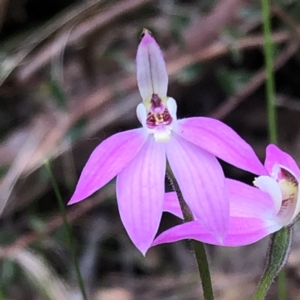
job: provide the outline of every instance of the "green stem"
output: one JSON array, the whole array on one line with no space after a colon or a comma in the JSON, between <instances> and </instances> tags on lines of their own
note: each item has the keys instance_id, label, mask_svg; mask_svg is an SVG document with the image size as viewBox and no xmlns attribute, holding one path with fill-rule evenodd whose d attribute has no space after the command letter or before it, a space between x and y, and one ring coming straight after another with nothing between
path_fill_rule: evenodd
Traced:
<instances>
[{"instance_id":1,"label":"green stem","mask_svg":"<svg viewBox=\"0 0 300 300\"><path fill-rule=\"evenodd\" d=\"M263 23L264 41L264 52L265 60L266 82L267 109L268 111L268 121L269 141L272 143L277 143L277 119L275 101L275 92L274 75L273 62L274 52L271 32L270 9L270 0L261 0L262 10Z\"/></svg>"},{"instance_id":2,"label":"green stem","mask_svg":"<svg viewBox=\"0 0 300 300\"><path fill-rule=\"evenodd\" d=\"M67 218L64 203L54 176L52 172L50 164L48 160L46 160L44 164L49 174L54 191L57 199L63 220L64 226L67 233L69 245L71 252L72 257L75 268L76 273L79 286L82 296L82 300L87 300L87 297L85 289L84 284L80 270L79 265L74 246L73 239L70 227Z\"/></svg>"},{"instance_id":3,"label":"green stem","mask_svg":"<svg viewBox=\"0 0 300 300\"><path fill-rule=\"evenodd\" d=\"M264 50L265 60L266 82L267 105L268 109L268 124L269 138L269 142L276 144L278 140L277 131L277 118L275 102L275 92L274 73L273 64L274 52L271 31L270 8L270 0L261 0L262 10L263 23L264 39ZM278 294L280 300L286 300L286 282L284 270L283 271L279 274L278 283ZM275 233L272 237L272 239L276 240Z\"/></svg>"},{"instance_id":4,"label":"green stem","mask_svg":"<svg viewBox=\"0 0 300 300\"><path fill-rule=\"evenodd\" d=\"M0 300L5 300L4 291L3 290L3 286L0 282Z\"/></svg>"},{"instance_id":5,"label":"green stem","mask_svg":"<svg viewBox=\"0 0 300 300\"><path fill-rule=\"evenodd\" d=\"M292 229L289 227L284 227L272 235L267 257L268 259L266 268L253 298L253 300L260 300L264 299L269 289L275 278L283 267L286 262L287 258L288 258L292 235Z\"/></svg>"},{"instance_id":6,"label":"green stem","mask_svg":"<svg viewBox=\"0 0 300 300\"><path fill-rule=\"evenodd\" d=\"M204 298L206 300L212 300L214 299L211 279L209 267L204 244L203 242L192 240L192 244L196 258L198 268L202 285ZM184 222L188 222L193 221L193 216L183 197L182 193L174 175L169 165L167 167L167 174L169 178L170 182L174 189L178 197L181 208L184 218Z\"/></svg>"}]
</instances>

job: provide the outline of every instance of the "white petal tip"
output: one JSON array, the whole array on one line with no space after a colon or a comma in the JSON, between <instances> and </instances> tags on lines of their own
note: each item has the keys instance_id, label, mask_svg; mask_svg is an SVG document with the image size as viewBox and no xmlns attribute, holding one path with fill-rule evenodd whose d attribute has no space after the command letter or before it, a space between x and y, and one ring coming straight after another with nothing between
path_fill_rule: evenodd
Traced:
<instances>
[{"instance_id":1,"label":"white petal tip","mask_svg":"<svg viewBox=\"0 0 300 300\"><path fill-rule=\"evenodd\" d=\"M152 35L151 31L147 30L149 29L144 28L141 35L141 40L140 44L141 46L150 44L151 43L156 43Z\"/></svg>"}]
</instances>

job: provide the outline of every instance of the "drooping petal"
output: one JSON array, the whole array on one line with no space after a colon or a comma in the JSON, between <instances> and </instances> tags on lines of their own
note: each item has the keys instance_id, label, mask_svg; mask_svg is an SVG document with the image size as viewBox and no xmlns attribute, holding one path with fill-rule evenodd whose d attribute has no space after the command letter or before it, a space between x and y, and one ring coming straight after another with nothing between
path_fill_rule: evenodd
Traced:
<instances>
[{"instance_id":1,"label":"drooping petal","mask_svg":"<svg viewBox=\"0 0 300 300\"><path fill-rule=\"evenodd\" d=\"M255 242L274 232L279 230L282 226L274 219L264 220L266 219L247 218L232 217L230 220L229 231L227 236L225 237L223 245L226 246L240 246L250 244Z\"/></svg>"},{"instance_id":2,"label":"drooping petal","mask_svg":"<svg viewBox=\"0 0 300 300\"><path fill-rule=\"evenodd\" d=\"M273 201L274 205L274 214L278 213L281 207L282 203L282 195L281 190L277 181L272 178L268 176L259 176L259 177L255 179L255 184L260 190L265 192L269 194L271 197Z\"/></svg>"},{"instance_id":3,"label":"drooping petal","mask_svg":"<svg viewBox=\"0 0 300 300\"><path fill-rule=\"evenodd\" d=\"M220 241L213 236L206 228L201 225L199 221L192 221L175 226L165 231L156 237L154 241L151 246L153 246L165 243L169 243L187 239L192 239L201 241L207 243L216 245L220 245Z\"/></svg>"},{"instance_id":4,"label":"drooping petal","mask_svg":"<svg viewBox=\"0 0 300 300\"><path fill-rule=\"evenodd\" d=\"M249 144L244 140L233 130L231 128L220 121L206 117L195 117L179 120L177 128L175 129L178 134L187 140L204 149L223 160L237 167L255 174L262 175L267 174L267 173L264 167Z\"/></svg>"},{"instance_id":5,"label":"drooping petal","mask_svg":"<svg viewBox=\"0 0 300 300\"><path fill-rule=\"evenodd\" d=\"M282 227L274 214L274 204L271 197L258 189L232 179L226 179L229 194L230 204L230 214L229 229L227 234L222 242L214 237L200 222L196 221L182 224L172 228L164 232L155 239L153 245L173 242L185 239L192 239L199 240L203 242L216 245L233 246L238 246L250 244L259 240L267 235L276 231ZM180 217L180 209L178 200L176 194L172 192L165 195L165 210Z\"/></svg>"},{"instance_id":6,"label":"drooping petal","mask_svg":"<svg viewBox=\"0 0 300 300\"><path fill-rule=\"evenodd\" d=\"M138 249L145 255L153 240L159 225L162 213L164 198L166 163L166 157L163 143L156 143L152 136L149 136L148 140L136 156L119 174L117 178L117 197L120 216L126 230L129 236Z\"/></svg>"},{"instance_id":7,"label":"drooping petal","mask_svg":"<svg viewBox=\"0 0 300 300\"><path fill-rule=\"evenodd\" d=\"M179 202L179 201L175 192L169 192L165 194L164 201L163 210L164 212L168 212L182 219L183 219L183 217Z\"/></svg>"},{"instance_id":8,"label":"drooping petal","mask_svg":"<svg viewBox=\"0 0 300 300\"><path fill-rule=\"evenodd\" d=\"M271 176L272 174L274 165L281 165L281 166L291 170L294 175L299 178L300 178L300 171L295 161L290 155L283 151L273 144L271 144L267 146L266 151L266 155L265 166Z\"/></svg>"},{"instance_id":9,"label":"drooping petal","mask_svg":"<svg viewBox=\"0 0 300 300\"><path fill-rule=\"evenodd\" d=\"M74 193L68 205L78 202L86 198L101 188L116 176L136 155L140 150L147 138L147 136L143 129L135 129L133 130L125 131L112 136L103 141L91 154L81 174Z\"/></svg>"},{"instance_id":10,"label":"drooping petal","mask_svg":"<svg viewBox=\"0 0 300 300\"><path fill-rule=\"evenodd\" d=\"M168 76L163 55L158 45L155 40L147 30L146 30L137 50L136 64L137 68L137 75L138 87L141 95L144 101L150 100L153 93L157 94L161 97L166 96L167 92L168 84Z\"/></svg>"},{"instance_id":11,"label":"drooping petal","mask_svg":"<svg viewBox=\"0 0 300 300\"><path fill-rule=\"evenodd\" d=\"M230 205L230 217L248 218L267 219L272 219L275 215L275 204L272 198L269 193L261 191L260 189L232 179L226 179L226 182L228 189ZM266 177L265 175L260 177Z\"/></svg>"},{"instance_id":12,"label":"drooping petal","mask_svg":"<svg viewBox=\"0 0 300 300\"><path fill-rule=\"evenodd\" d=\"M228 246L241 246L253 243L278 230L282 227L276 221L251 218L246 218L230 217L229 230L223 241L218 240L201 225L200 222L196 221L186 223L173 227L159 235L154 241L152 245L153 246L164 243L169 243L187 239L192 239L215 245Z\"/></svg>"},{"instance_id":13,"label":"drooping petal","mask_svg":"<svg viewBox=\"0 0 300 300\"><path fill-rule=\"evenodd\" d=\"M229 204L224 175L221 167L218 161L213 155L189 142L174 133L168 143L166 143L167 158L178 183L184 198L195 217L213 234L220 239L226 234L228 228L229 214Z\"/></svg>"},{"instance_id":14,"label":"drooping petal","mask_svg":"<svg viewBox=\"0 0 300 300\"><path fill-rule=\"evenodd\" d=\"M275 205L272 198L269 194L262 191L258 188L250 186L241 182L231 179L225 178L228 190L230 206L230 217L248 218L267 219L272 219L275 215L274 213L275 209L274 207ZM165 194L164 206L163 210L172 214L183 219L181 210L177 196L175 192L170 192Z\"/></svg>"}]
</instances>

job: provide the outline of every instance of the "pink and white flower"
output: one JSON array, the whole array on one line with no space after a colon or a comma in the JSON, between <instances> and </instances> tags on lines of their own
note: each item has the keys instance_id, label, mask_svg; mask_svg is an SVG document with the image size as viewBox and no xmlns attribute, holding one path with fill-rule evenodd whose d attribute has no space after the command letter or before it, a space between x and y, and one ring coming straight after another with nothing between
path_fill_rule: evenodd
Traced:
<instances>
[{"instance_id":1,"label":"pink and white flower","mask_svg":"<svg viewBox=\"0 0 300 300\"><path fill-rule=\"evenodd\" d=\"M216 156L233 165L256 174L266 174L265 169L256 156L252 148L238 135L232 129L221 122L210 118L198 117L177 120L176 113L177 108L175 100L167 96L168 76L163 56L159 47L149 32L145 30L143 37L138 48L136 60L138 87L143 100L137 107L137 116L143 127L115 134L102 142L93 152L85 165L74 193L69 204L78 202L88 197L117 176L116 188L118 205L120 216L129 236L140 251L145 254L153 241L160 222L164 204L166 161L170 165L188 205L203 227L213 236L220 239L226 235L229 222L229 200L223 172Z\"/></svg>"},{"instance_id":2,"label":"pink and white flower","mask_svg":"<svg viewBox=\"0 0 300 300\"><path fill-rule=\"evenodd\" d=\"M300 170L292 157L275 146L271 144L266 148L266 154L265 167L269 173L269 176L260 176L253 182L258 188L253 187L231 179L226 179L229 194L230 204L230 214L229 229L227 234L223 241L217 240L200 222L196 221L186 223L174 227L164 232L155 239L153 245L173 242L184 239L194 239L211 244L227 246L237 246L246 245L255 242L268 235L280 229L284 226L289 226L293 224L299 215L300 211L300 199L299 190ZM182 215L176 194L172 192L165 195L164 210L182 218Z\"/></svg>"}]
</instances>

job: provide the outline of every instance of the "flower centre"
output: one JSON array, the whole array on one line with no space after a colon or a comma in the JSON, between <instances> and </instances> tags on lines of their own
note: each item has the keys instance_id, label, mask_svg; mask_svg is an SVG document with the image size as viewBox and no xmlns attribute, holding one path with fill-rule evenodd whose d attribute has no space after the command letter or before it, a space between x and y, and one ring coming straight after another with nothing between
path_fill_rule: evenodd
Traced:
<instances>
[{"instance_id":1,"label":"flower centre","mask_svg":"<svg viewBox=\"0 0 300 300\"><path fill-rule=\"evenodd\" d=\"M281 190L282 196L282 202L281 207L278 213L278 216L283 216L287 214L292 216L296 207L298 195L298 182L296 178L289 172L281 167L280 172L280 178L281 178L278 182L279 185Z\"/></svg>"},{"instance_id":2,"label":"flower centre","mask_svg":"<svg viewBox=\"0 0 300 300\"><path fill-rule=\"evenodd\" d=\"M170 125L172 122L172 118L168 110L162 102L161 98L156 94L152 94L151 103L150 109L147 116L146 124L148 128L152 129L156 127L162 127L160 126Z\"/></svg>"},{"instance_id":3,"label":"flower centre","mask_svg":"<svg viewBox=\"0 0 300 300\"><path fill-rule=\"evenodd\" d=\"M169 112L167 108L164 104L161 98L156 94L152 94L149 111L147 115L146 126L152 131L153 129L154 136L157 141L166 141L169 139L171 131L171 124L173 120L173 119Z\"/></svg>"}]
</instances>

